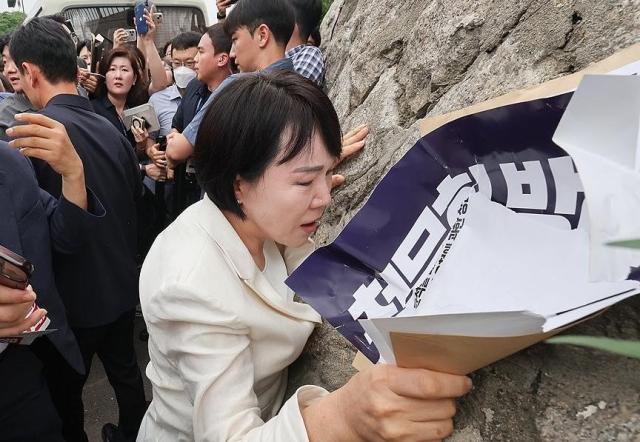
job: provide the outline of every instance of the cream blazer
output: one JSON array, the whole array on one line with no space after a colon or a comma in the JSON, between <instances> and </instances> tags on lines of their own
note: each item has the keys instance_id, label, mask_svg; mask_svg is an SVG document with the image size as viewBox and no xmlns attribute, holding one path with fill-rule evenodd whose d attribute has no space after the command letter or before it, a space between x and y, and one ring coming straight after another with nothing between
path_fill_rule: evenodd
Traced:
<instances>
[{"instance_id":1,"label":"cream blazer","mask_svg":"<svg viewBox=\"0 0 640 442\"><path fill-rule=\"evenodd\" d=\"M286 297L276 291L255 264L249 252L219 209L207 197L188 209L157 238L144 263L140 279L140 299L149 334L148 346L150 358L146 373L152 384L153 399L143 420L137 441L259 441L288 442L308 440L300 410L310 401L328 393L322 388L310 386L302 387L282 406L288 366L299 356L316 323L320 322L320 316L306 304L295 302L290 289ZM299 249L287 250L284 258L289 272L311 251L313 243ZM267 261L278 258L279 250L273 242L264 244Z\"/></svg>"}]
</instances>

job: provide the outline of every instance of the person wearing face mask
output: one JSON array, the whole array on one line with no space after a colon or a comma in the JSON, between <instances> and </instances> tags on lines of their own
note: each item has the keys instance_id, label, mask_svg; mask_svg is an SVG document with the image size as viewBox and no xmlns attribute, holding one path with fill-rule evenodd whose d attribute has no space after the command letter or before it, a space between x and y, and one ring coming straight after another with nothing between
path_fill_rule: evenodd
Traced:
<instances>
[{"instance_id":1,"label":"person wearing face mask","mask_svg":"<svg viewBox=\"0 0 640 442\"><path fill-rule=\"evenodd\" d=\"M184 96L188 85L197 75L194 69L195 59L198 50L197 47L201 35L193 31L180 34L171 41L171 66L174 83L167 88L153 94L149 101L153 106L158 116L160 124L159 136L166 136L171 132L173 119Z\"/></svg>"},{"instance_id":2,"label":"person wearing face mask","mask_svg":"<svg viewBox=\"0 0 640 442\"><path fill-rule=\"evenodd\" d=\"M224 31L222 22L208 28L205 33L194 42L192 42L194 54L192 58L195 63L194 67L198 78L191 80L183 94L181 102L171 124L173 130L180 132L189 124L198 111L204 104L210 95L231 73L229 52L231 48L231 39ZM176 186L168 203L173 218L177 217L187 206L200 199L201 191L196 181L193 168L188 165L183 164L176 166L174 175ZM174 64L179 58L181 54L177 49L174 53ZM174 41L174 48L179 48L179 35Z\"/></svg>"}]
</instances>

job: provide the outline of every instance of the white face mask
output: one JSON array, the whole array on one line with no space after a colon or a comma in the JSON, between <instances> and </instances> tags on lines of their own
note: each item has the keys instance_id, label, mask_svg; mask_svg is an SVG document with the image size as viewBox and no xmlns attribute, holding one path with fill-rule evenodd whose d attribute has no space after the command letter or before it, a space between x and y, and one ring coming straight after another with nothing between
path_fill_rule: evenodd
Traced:
<instances>
[{"instance_id":1,"label":"white face mask","mask_svg":"<svg viewBox=\"0 0 640 442\"><path fill-rule=\"evenodd\" d=\"M182 66L174 70L173 74L176 85L181 89L185 89L191 80L197 76L197 73L193 70L184 66Z\"/></svg>"}]
</instances>

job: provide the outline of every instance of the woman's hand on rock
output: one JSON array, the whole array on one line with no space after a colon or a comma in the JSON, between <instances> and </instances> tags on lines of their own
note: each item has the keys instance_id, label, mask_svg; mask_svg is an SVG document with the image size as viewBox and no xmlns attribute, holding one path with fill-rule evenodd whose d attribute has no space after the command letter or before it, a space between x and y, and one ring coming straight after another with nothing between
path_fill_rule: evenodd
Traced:
<instances>
[{"instance_id":1,"label":"woman's hand on rock","mask_svg":"<svg viewBox=\"0 0 640 442\"><path fill-rule=\"evenodd\" d=\"M471 381L468 377L441 373L420 369L407 369L386 365L378 365L354 376L346 385L327 396L312 403L302 411L311 442L318 442L334 440L349 441L432 441L442 440L453 432L453 417L456 411L455 399L467 393L472 387Z\"/></svg>"},{"instance_id":2,"label":"woman's hand on rock","mask_svg":"<svg viewBox=\"0 0 640 442\"><path fill-rule=\"evenodd\" d=\"M358 126L347 133L342 140L342 152L338 164L359 152L365 147L366 139L369 134L369 127L364 123L363 125ZM332 175L331 188L332 190L344 184L346 180L344 176L339 174Z\"/></svg>"}]
</instances>

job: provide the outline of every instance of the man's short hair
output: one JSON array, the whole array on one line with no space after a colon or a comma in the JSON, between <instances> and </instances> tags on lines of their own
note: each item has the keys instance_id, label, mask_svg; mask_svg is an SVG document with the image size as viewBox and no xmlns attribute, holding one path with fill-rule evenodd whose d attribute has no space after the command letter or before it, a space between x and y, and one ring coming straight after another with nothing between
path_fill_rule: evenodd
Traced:
<instances>
[{"instance_id":1,"label":"man's short hair","mask_svg":"<svg viewBox=\"0 0 640 442\"><path fill-rule=\"evenodd\" d=\"M228 35L232 35L234 31L242 27L246 27L252 35L261 24L267 25L279 45L286 46L293 32L295 24L295 15L291 6L287 0L240 0L236 5L224 22L224 30Z\"/></svg>"},{"instance_id":2,"label":"man's short hair","mask_svg":"<svg viewBox=\"0 0 640 442\"><path fill-rule=\"evenodd\" d=\"M238 176L250 182L255 182L261 178L268 166L277 161L280 165L291 160L304 150L311 148L311 141L316 133L320 135L330 155L337 159L341 154L341 136L339 120L331 101L315 84L293 72L279 71L274 73L262 73L240 77L221 90L209 107L200 126L194 150L194 163L198 180L208 196L220 209L232 212L244 219L245 215L235 196L234 183Z\"/></svg>"},{"instance_id":3,"label":"man's short hair","mask_svg":"<svg viewBox=\"0 0 640 442\"><path fill-rule=\"evenodd\" d=\"M302 39L306 41L311 34L320 24L322 17L322 4L321 0L288 0L294 11L295 17L295 22L298 26L299 31Z\"/></svg>"},{"instance_id":4,"label":"man's short hair","mask_svg":"<svg viewBox=\"0 0 640 442\"><path fill-rule=\"evenodd\" d=\"M9 46L11 56L21 73L23 72L22 63L28 62L38 66L47 80L54 84L61 82L75 82L77 77L77 57L74 43L68 32L60 23L48 18L35 18L20 27L14 32Z\"/></svg>"},{"instance_id":5,"label":"man's short hair","mask_svg":"<svg viewBox=\"0 0 640 442\"><path fill-rule=\"evenodd\" d=\"M225 32L223 23L217 23L207 28L206 32L212 42L214 49L215 53L229 53L231 49L232 42L230 36Z\"/></svg>"},{"instance_id":6,"label":"man's short hair","mask_svg":"<svg viewBox=\"0 0 640 442\"><path fill-rule=\"evenodd\" d=\"M175 37L171 42L172 48L172 55L174 50L183 50L193 48L197 48L202 34L192 31L188 31L180 34Z\"/></svg>"}]
</instances>

